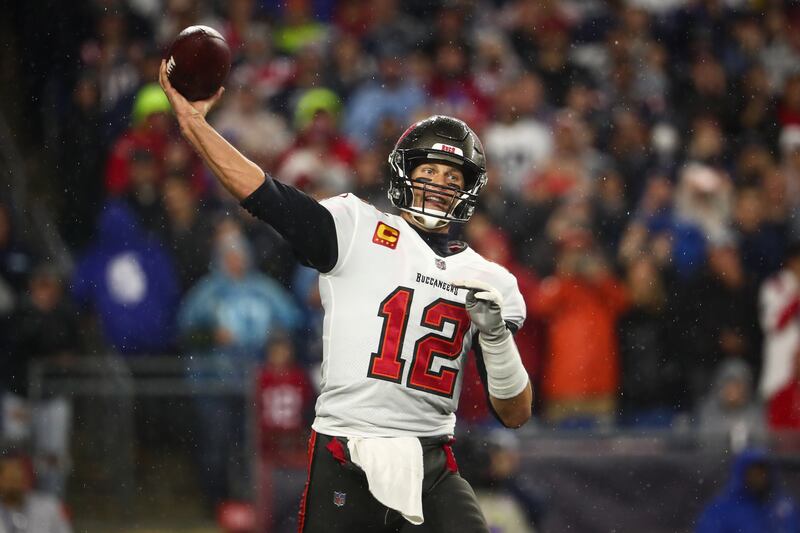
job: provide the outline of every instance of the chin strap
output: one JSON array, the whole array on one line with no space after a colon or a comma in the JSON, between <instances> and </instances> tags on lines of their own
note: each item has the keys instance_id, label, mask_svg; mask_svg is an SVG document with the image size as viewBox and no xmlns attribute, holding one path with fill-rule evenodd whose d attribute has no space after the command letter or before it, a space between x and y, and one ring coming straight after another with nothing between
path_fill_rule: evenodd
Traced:
<instances>
[{"instance_id":1,"label":"chin strap","mask_svg":"<svg viewBox=\"0 0 800 533\"><path fill-rule=\"evenodd\" d=\"M433 217L429 215L425 215L419 212L406 209L404 211L410 215L417 224L428 230L439 229L444 227L451 222L443 218ZM429 209L430 212L436 215L445 216L445 211L438 211L434 209Z\"/></svg>"},{"instance_id":2,"label":"chin strap","mask_svg":"<svg viewBox=\"0 0 800 533\"><path fill-rule=\"evenodd\" d=\"M409 211L413 219L422 227L429 230L439 229L447 225L449 222L448 220L435 217L419 213ZM444 212L434 211L437 214Z\"/></svg>"}]
</instances>

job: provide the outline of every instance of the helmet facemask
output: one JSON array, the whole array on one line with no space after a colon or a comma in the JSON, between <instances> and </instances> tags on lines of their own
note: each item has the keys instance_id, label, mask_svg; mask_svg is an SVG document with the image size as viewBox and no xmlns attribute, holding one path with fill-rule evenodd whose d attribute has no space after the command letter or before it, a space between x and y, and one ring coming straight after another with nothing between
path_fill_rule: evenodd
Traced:
<instances>
[{"instance_id":1,"label":"helmet facemask","mask_svg":"<svg viewBox=\"0 0 800 533\"><path fill-rule=\"evenodd\" d=\"M486 173L469 161L452 154L430 149L395 149L388 160L393 171L388 195L392 203L401 210L409 213L425 228L430 230L442 228L450 222L466 223L473 214L477 201L478 194L486 182ZM412 179L413 169L426 162L448 164L460 169L464 176L465 185L463 189L451 186L439 185L423 179ZM441 209L426 207L427 199L433 195L443 201ZM414 205L414 191L419 191L420 205Z\"/></svg>"}]
</instances>

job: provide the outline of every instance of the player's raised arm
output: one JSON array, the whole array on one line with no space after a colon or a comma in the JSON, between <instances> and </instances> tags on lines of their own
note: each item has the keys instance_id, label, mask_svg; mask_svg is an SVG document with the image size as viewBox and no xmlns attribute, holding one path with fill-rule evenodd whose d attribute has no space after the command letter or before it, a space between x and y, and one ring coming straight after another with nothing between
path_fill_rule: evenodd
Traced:
<instances>
[{"instance_id":1,"label":"player's raised arm","mask_svg":"<svg viewBox=\"0 0 800 533\"><path fill-rule=\"evenodd\" d=\"M337 238L333 219L330 213L312 198L292 187L280 183L266 176L263 170L247 158L219 134L205 119L206 115L221 96L224 90L220 88L215 95L206 100L190 102L171 85L167 75L166 62L162 61L158 78L172 106L184 136L224 186L250 213L269 224L290 243L299 261L324 273L333 268L337 260Z\"/></svg>"},{"instance_id":2,"label":"player's raised arm","mask_svg":"<svg viewBox=\"0 0 800 533\"><path fill-rule=\"evenodd\" d=\"M228 191L239 200L246 198L264 183L264 172L222 137L205 119L206 115L219 99L224 91L221 87L214 96L206 100L190 102L173 87L168 79L166 61L162 60L159 73L159 81L171 104L183 135Z\"/></svg>"}]
</instances>

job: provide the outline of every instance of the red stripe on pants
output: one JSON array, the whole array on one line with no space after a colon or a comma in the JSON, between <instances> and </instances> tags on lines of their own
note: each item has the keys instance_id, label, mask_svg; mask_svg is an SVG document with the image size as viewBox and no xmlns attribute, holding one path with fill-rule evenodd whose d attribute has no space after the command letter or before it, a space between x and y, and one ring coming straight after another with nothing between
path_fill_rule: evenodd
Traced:
<instances>
[{"instance_id":1,"label":"red stripe on pants","mask_svg":"<svg viewBox=\"0 0 800 533\"><path fill-rule=\"evenodd\" d=\"M298 517L298 532L301 533L303 532L306 513L307 498L309 489L312 464L317 434L313 429L309 438L308 451L308 467L307 478L303 494L301 499Z\"/></svg>"}]
</instances>

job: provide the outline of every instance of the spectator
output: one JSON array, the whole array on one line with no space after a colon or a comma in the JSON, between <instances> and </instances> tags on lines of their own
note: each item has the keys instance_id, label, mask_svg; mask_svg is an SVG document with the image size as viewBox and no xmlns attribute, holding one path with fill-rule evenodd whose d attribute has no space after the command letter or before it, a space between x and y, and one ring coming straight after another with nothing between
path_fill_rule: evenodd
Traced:
<instances>
[{"instance_id":1,"label":"spectator","mask_svg":"<svg viewBox=\"0 0 800 533\"><path fill-rule=\"evenodd\" d=\"M2 403L8 407L15 405L28 415L16 431L7 425L5 432L0 432L0 436L10 441L25 439L33 443L39 487L50 494L63 496L66 486L66 477L69 466L69 445L72 411L70 402L65 397L53 396L33 402L28 399L29 369L32 363L43 358L49 358L63 370L68 369L75 357L79 355L82 346L81 331L76 312L66 297L61 276L52 265L44 264L35 269L30 279L28 296L11 318L12 328L10 332L13 348L6 354L0 356L0 392L6 393Z\"/></svg>"},{"instance_id":2,"label":"spectator","mask_svg":"<svg viewBox=\"0 0 800 533\"><path fill-rule=\"evenodd\" d=\"M581 196L588 196L594 178L604 169L609 167L610 160L593 147L593 132L590 126L577 117L562 111L557 114L553 123L553 148L548 159L540 165L535 173L529 175L526 186L543 192L538 193L554 198L563 198L570 195Z\"/></svg>"},{"instance_id":3,"label":"spectator","mask_svg":"<svg viewBox=\"0 0 800 533\"><path fill-rule=\"evenodd\" d=\"M620 174L624 182L624 190L626 201L631 205L636 205L642 193L642 183L641 176L647 175L649 170L653 165L649 140L650 134L648 127L642 118L635 112L624 110L614 111L612 116L613 124L608 146L608 150L613 160L613 164ZM590 178L598 177L597 169L589 168Z\"/></svg>"},{"instance_id":4,"label":"spectator","mask_svg":"<svg viewBox=\"0 0 800 533\"><path fill-rule=\"evenodd\" d=\"M511 214L521 218L513 221L510 231L516 239L517 254L523 264L531 268L541 277L549 275L553 272L559 248L565 246L581 247L592 243L593 216L591 204L588 197L576 195L558 200L554 199L546 190L534 187L529 189L524 197L526 202L518 207L520 212ZM524 222L527 218L528 222L527 231ZM545 226L538 228L539 223Z\"/></svg>"},{"instance_id":5,"label":"spectator","mask_svg":"<svg viewBox=\"0 0 800 533\"><path fill-rule=\"evenodd\" d=\"M739 247L742 253L742 260L747 276L759 282L775 271L779 269L785 244L783 232L777 224L769 223L766 213L768 211L763 190L757 184L743 186L739 188L735 197L734 220L734 226L737 232Z\"/></svg>"},{"instance_id":6,"label":"spectator","mask_svg":"<svg viewBox=\"0 0 800 533\"><path fill-rule=\"evenodd\" d=\"M21 454L7 453L0 455L0 532L5 533L31 532L42 533L70 533L72 530L61 503L54 498L33 491L32 487L29 464Z\"/></svg>"},{"instance_id":7,"label":"spectator","mask_svg":"<svg viewBox=\"0 0 800 533\"><path fill-rule=\"evenodd\" d=\"M685 362L678 350L672 326L674 318L670 303L670 291L664 276L651 256L643 255L629 263L626 273L626 284L632 306L620 317L619 325L621 376L619 403L622 424L638 426L668 426L678 412L687 408L685 394L686 378Z\"/></svg>"},{"instance_id":8,"label":"spectator","mask_svg":"<svg viewBox=\"0 0 800 533\"><path fill-rule=\"evenodd\" d=\"M248 89L252 91L258 101L272 103L271 99L288 88L295 73L295 62L292 56L276 55L273 44L273 34L263 27L254 25L249 31L244 46L244 58L240 63L233 65L230 80L248 80ZM274 110L274 105L268 106Z\"/></svg>"},{"instance_id":9,"label":"spectator","mask_svg":"<svg viewBox=\"0 0 800 533\"><path fill-rule=\"evenodd\" d=\"M376 208L389 210L391 205L386 192L385 181L383 175L384 166L386 162L385 159L378 150L365 150L360 152L354 166L354 177L355 181L353 192L360 198L376 207Z\"/></svg>"},{"instance_id":10,"label":"spectator","mask_svg":"<svg viewBox=\"0 0 800 533\"><path fill-rule=\"evenodd\" d=\"M260 411L261 453L263 458L286 466L293 465L300 468L304 467L306 456L302 441L307 437L306 430L307 424L313 416L314 402L316 394L306 371L295 359L295 349L291 339L287 337L275 336L266 347L265 363L258 378L258 403Z\"/></svg>"},{"instance_id":11,"label":"spectator","mask_svg":"<svg viewBox=\"0 0 800 533\"><path fill-rule=\"evenodd\" d=\"M191 358L188 365L190 381L201 390L210 387L224 387L225 394L200 395L195 400L197 415L198 449L201 477L207 497L213 508L227 498L240 496L246 476L243 397L250 383L249 372L262 361L265 347L277 332L294 332L298 326L299 315L289 294L278 283L253 269L250 246L237 226L233 225L216 235L211 272L200 280L189 292L181 305L178 322L182 339ZM229 478L228 461L232 461L236 476ZM238 485L230 485L229 479L239 480Z\"/></svg>"},{"instance_id":12,"label":"spectator","mask_svg":"<svg viewBox=\"0 0 800 533\"><path fill-rule=\"evenodd\" d=\"M280 24L275 30L275 42L277 49L289 55L293 55L302 49L323 42L327 36L329 29L326 25L313 18L311 2L290 2L285 4Z\"/></svg>"},{"instance_id":13,"label":"spectator","mask_svg":"<svg viewBox=\"0 0 800 533\"><path fill-rule=\"evenodd\" d=\"M543 496L537 487L532 486L526 475L519 472L520 460L520 444L517 436L506 429L494 429L488 435L486 441L488 456L483 474L484 479L476 485L476 494L479 504L491 531L499 531L511 533L534 533L542 527L545 504Z\"/></svg>"},{"instance_id":14,"label":"spectator","mask_svg":"<svg viewBox=\"0 0 800 533\"><path fill-rule=\"evenodd\" d=\"M372 52L379 47L382 43L389 42L397 43L405 49L415 48L421 41L423 37L422 30L415 20L401 9L399 0L373 0L370 5L370 19L367 24L367 29L362 38L368 52Z\"/></svg>"},{"instance_id":15,"label":"spectator","mask_svg":"<svg viewBox=\"0 0 800 533\"><path fill-rule=\"evenodd\" d=\"M777 93L784 84L786 78L797 72L797 66L800 59L800 36L796 30L797 16L779 4L766 9L764 21L768 35L769 42L761 53L761 61L769 74L769 85L771 92Z\"/></svg>"},{"instance_id":16,"label":"spectator","mask_svg":"<svg viewBox=\"0 0 800 533\"><path fill-rule=\"evenodd\" d=\"M527 74L502 84L495 97L494 120L487 125L485 136L487 152L494 154L499 166L497 174L500 178L500 187L503 194L509 197L518 194L526 177L536 172L539 167L549 159L552 148L552 135L547 125L532 114L523 114L524 109L536 110L541 107L543 96L542 84L535 75ZM521 86L527 87L527 91L521 91Z\"/></svg>"},{"instance_id":17,"label":"spectator","mask_svg":"<svg viewBox=\"0 0 800 533\"><path fill-rule=\"evenodd\" d=\"M183 175L173 175L166 178L162 188L162 201L165 209L166 219L165 224L160 228L166 248L170 250L175 262L175 266L180 285L182 295L207 272L210 259L210 251L208 247L213 231L210 211L198 201L197 194Z\"/></svg>"},{"instance_id":18,"label":"spectator","mask_svg":"<svg viewBox=\"0 0 800 533\"><path fill-rule=\"evenodd\" d=\"M752 372L746 363L737 359L722 360L717 369L710 392L701 402L697 414L697 425L702 441L705 445L728 447L734 451L739 451L749 445L763 445L766 437L766 423L762 405L755 399Z\"/></svg>"},{"instance_id":19,"label":"spectator","mask_svg":"<svg viewBox=\"0 0 800 533\"><path fill-rule=\"evenodd\" d=\"M539 48L535 57L535 62L531 63L531 58L523 58L529 65L542 79L548 103L557 107L562 107L567 90L573 80L587 77L588 73L581 67L572 61L569 55L569 34L565 27L554 24L549 27L540 29Z\"/></svg>"},{"instance_id":20,"label":"spectator","mask_svg":"<svg viewBox=\"0 0 800 533\"><path fill-rule=\"evenodd\" d=\"M729 23L730 31L730 41L725 51L722 55L722 60L726 71L737 77L741 76L747 67L760 62L760 55L764 48L766 39L765 30L756 15L745 12L741 12L732 17Z\"/></svg>"},{"instance_id":21,"label":"spectator","mask_svg":"<svg viewBox=\"0 0 800 533\"><path fill-rule=\"evenodd\" d=\"M254 23L257 2L253 0L232 0L225 3L223 6L225 18L221 25L221 31L233 54L234 61L240 59L247 38L253 33L257 26ZM260 27L258 30L265 32L268 28Z\"/></svg>"},{"instance_id":22,"label":"spectator","mask_svg":"<svg viewBox=\"0 0 800 533\"><path fill-rule=\"evenodd\" d=\"M627 292L614 276L605 260L591 248L565 248L560 251L557 261L555 275L542 281L538 297L531 311L540 315L545 322L547 351L544 369L542 391L546 418L552 422L562 424L610 424L616 412L616 396L620 380L616 321L629 305Z\"/></svg>"},{"instance_id":23,"label":"spectator","mask_svg":"<svg viewBox=\"0 0 800 533\"><path fill-rule=\"evenodd\" d=\"M421 86L412 78L405 75L403 58L407 55L406 50L391 42L382 43L378 50L378 75L373 81L363 84L353 95L346 107L342 130L353 143L361 150L376 149L377 135L382 130L382 123L389 121L394 125L389 127L393 130L400 129L409 116L413 116L422 108L425 101L425 95Z\"/></svg>"},{"instance_id":24,"label":"spectator","mask_svg":"<svg viewBox=\"0 0 800 533\"><path fill-rule=\"evenodd\" d=\"M690 401L696 402L709 391L715 369L725 359L740 359L748 364L753 375L757 380L760 370L760 332L757 325L756 288L743 269L739 250L733 242L713 243L709 250L707 266L698 277L689 282L679 285L674 309L680 310L676 317L676 326L681 333L677 338L679 351L685 359L690 380L687 385Z\"/></svg>"},{"instance_id":25,"label":"spectator","mask_svg":"<svg viewBox=\"0 0 800 533\"><path fill-rule=\"evenodd\" d=\"M481 130L489 119L490 103L478 88L477 82L469 67L470 50L467 43L462 41L438 42L433 51L433 58L434 64L433 75L429 81L426 90L429 96L431 110L435 113L459 117L472 125L474 129Z\"/></svg>"},{"instance_id":26,"label":"spectator","mask_svg":"<svg viewBox=\"0 0 800 533\"><path fill-rule=\"evenodd\" d=\"M712 115L701 115L691 117L689 126L691 133L686 148L686 157L691 162L698 163L718 169L724 164L726 152L726 139L719 118ZM693 186L701 184L693 181Z\"/></svg>"},{"instance_id":27,"label":"spectator","mask_svg":"<svg viewBox=\"0 0 800 533\"><path fill-rule=\"evenodd\" d=\"M74 300L81 308L90 310L99 320L101 329L107 343L122 354L160 354L173 349L174 319L179 293L179 286L172 260L161 242L143 232L139 222L129 208L119 201L111 201L105 205L99 217L97 238L78 260L71 287Z\"/></svg>"},{"instance_id":28,"label":"spectator","mask_svg":"<svg viewBox=\"0 0 800 533\"><path fill-rule=\"evenodd\" d=\"M598 242L607 254L613 255L618 248L627 224L628 215L624 179L614 168L608 168L598 176L595 181L590 201L592 206L594 224Z\"/></svg>"},{"instance_id":29,"label":"spectator","mask_svg":"<svg viewBox=\"0 0 800 533\"><path fill-rule=\"evenodd\" d=\"M133 211L142 228L152 235L160 229L164 227L166 217L162 200L161 188L163 180L161 175L163 163L154 159L153 154L146 150L136 149L130 154L129 165L129 185L126 191L122 196Z\"/></svg>"},{"instance_id":30,"label":"spectator","mask_svg":"<svg viewBox=\"0 0 800 533\"><path fill-rule=\"evenodd\" d=\"M774 232L781 236L783 252L787 244L796 235L800 237L800 233L793 229L792 224L798 224L798 217L792 212L794 200L788 192L788 180L785 172L776 166L770 166L761 173L760 180L760 188L764 203L769 208L764 210L764 223L770 232Z\"/></svg>"},{"instance_id":31,"label":"spectator","mask_svg":"<svg viewBox=\"0 0 800 533\"><path fill-rule=\"evenodd\" d=\"M201 279L191 290L182 304L179 317L182 338L196 346L195 341L206 342L205 346L211 353L226 357L237 357L249 362L260 360L263 349L270 336L277 331L293 331L297 326L298 315L294 304L285 289L253 268L251 248L238 227L234 225L222 233L218 233L215 239L213 260L210 273Z\"/></svg>"},{"instance_id":32,"label":"spectator","mask_svg":"<svg viewBox=\"0 0 800 533\"><path fill-rule=\"evenodd\" d=\"M706 165L692 163L685 166L681 171L680 178L675 195L675 214L678 220L695 227L700 231L707 241L716 241L723 240L728 236L733 206L733 191L730 179L724 174Z\"/></svg>"},{"instance_id":33,"label":"spectator","mask_svg":"<svg viewBox=\"0 0 800 533\"><path fill-rule=\"evenodd\" d=\"M730 81L724 68L717 58L707 51L701 51L692 57L692 61L689 67L688 78L680 88L674 101L683 103L678 109L681 122L687 127L696 116L708 116L720 123L725 124L736 116L733 99L734 93L730 89Z\"/></svg>"},{"instance_id":34,"label":"spectator","mask_svg":"<svg viewBox=\"0 0 800 533\"><path fill-rule=\"evenodd\" d=\"M739 137L749 137L772 146L776 144L778 137L777 102L769 86L768 72L761 64L756 63L748 68L743 74L737 93L737 124L735 124L735 131Z\"/></svg>"},{"instance_id":35,"label":"spectator","mask_svg":"<svg viewBox=\"0 0 800 533\"><path fill-rule=\"evenodd\" d=\"M298 134L294 144L281 157L278 164L277 174L287 183L309 192L324 195L332 195L346 190L352 178L352 166L355 160L355 151L351 144L340 136L338 123L341 106L341 102L338 96L328 89L319 88L306 91L298 102L295 111L295 124Z\"/></svg>"},{"instance_id":36,"label":"spectator","mask_svg":"<svg viewBox=\"0 0 800 533\"><path fill-rule=\"evenodd\" d=\"M110 9L94 9L95 33L96 38L83 43L82 59L96 69L100 85L101 106L104 112L112 110L117 102L121 99L139 83L137 73L128 55L130 40L129 22L123 9L119 6L115 6Z\"/></svg>"},{"instance_id":37,"label":"spectator","mask_svg":"<svg viewBox=\"0 0 800 533\"><path fill-rule=\"evenodd\" d=\"M140 150L148 152L159 166L156 181L160 183L163 176L161 167L169 137L171 125L168 116L171 109L166 96L157 84L151 83L140 89L135 98L132 113L132 125L113 145L106 164L105 185L107 193L113 196L123 195L131 185L131 166L133 154Z\"/></svg>"},{"instance_id":38,"label":"spectator","mask_svg":"<svg viewBox=\"0 0 800 533\"><path fill-rule=\"evenodd\" d=\"M511 80L518 77L521 73L520 60L514 52L506 35L495 29L486 29L476 34L476 55L473 65L476 76L476 82L481 93L492 99L496 97L498 91ZM539 86L540 92L535 94L544 103L543 94Z\"/></svg>"},{"instance_id":39,"label":"spectator","mask_svg":"<svg viewBox=\"0 0 800 533\"><path fill-rule=\"evenodd\" d=\"M213 124L227 139L261 167L267 169L273 169L279 155L291 145L293 137L283 117L271 111L264 105L267 101L256 92L256 80L252 72L248 78L243 75L230 84L233 89L225 104L213 117Z\"/></svg>"},{"instance_id":40,"label":"spectator","mask_svg":"<svg viewBox=\"0 0 800 533\"><path fill-rule=\"evenodd\" d=\"M759 384L759 395L764 400L768 400L791 380L794 361L800 345L800 242L794 242L786 251L783 269L779 271L762 283L758 299L759 305L759 320L764 336L762 373Z\"/></svg>"},{"instance_id":41,"label":"spectator","mask_svg":"<svg viewBox=\"0 0 800 533\"><path fill-rule=\"evenodd\" d=\"M211 17L205 12L203 3L193 0L164 0L163 5L163 11L158 11L154 16L153 24L157 42L165 46L183 29L193 25L202 24L219 27L220 21Z\"/></svg>"},{"instance_id":42,"label":"spectator","mask_svg":"<svg viewBox=\"0 0 800 533\"><path fill-rule=\"evenodd\" d=\"M325 74L324 84L340 95L344 101L349 102L355 93L361 90L364 85L368 84L372 72L370 58L365 54L359 38L351 32L340 33L334 41L328 68Z\"/></svg>"},{"instance_id":43,"label":"spectator","mask_svg":"<svg viewBox=\"0 0 800 533\"><path fill-rule=\"evenodd\" d=\"M73 91L71 104L63 126L63 142L59 150L61 164L64 195L59 224L61 233L72 250L82 249L90 240L103 192L103 158L108 139L103 138L102 123L99 101L99 81L93 73L87 72L78 81Z\"/></svg>"},{"instance_id":44,"label":"spectator","mask_svg":"<svg viewBox=\"0 0 800 533\"><path fill-rule=\"evenodd\" d=\"M794 533L800 531L800 513L797 502L780 487L776 469L765 452L750 449L743 452L736 457L732 467L730 479L726 488L705 507L697 521L695 533L722 533L728 531L763 533L781 532Z\"/></svg>"},{"instance_id":45,"label":"spectator","mask_svg":"<svg viewBox=\"0 0 800 533\"><path fill-rule=\"evenodd\" d=\"M682 281L692 278L705 261L705 237L697 226L685 221L676 216L674 206L674 188L668 176L659 173L652 176L647 182L642 196L638 204L636 213L624 233L619 245L618 254L621 262L627 263L637 256L643 254L649 254L655 259L661 269L675 275Z\"/></svg>"}]
</instances>

